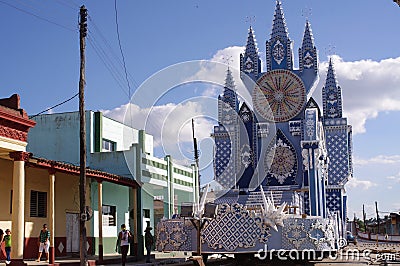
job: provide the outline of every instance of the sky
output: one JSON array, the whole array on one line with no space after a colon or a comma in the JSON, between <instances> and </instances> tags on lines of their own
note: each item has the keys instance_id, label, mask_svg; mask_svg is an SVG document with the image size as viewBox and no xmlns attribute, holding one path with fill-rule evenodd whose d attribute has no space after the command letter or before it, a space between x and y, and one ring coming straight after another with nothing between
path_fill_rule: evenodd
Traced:
<instances>
[{"instance_id":1,"label":"sky","mask_svg":"<svg viewBox=\"0 0 400 266\"><path fill-rule=\"evenodd\" d=\"M192 159L190 120L195 117L196 136L200 143L201 155L200 166L205 169L202 175L206 181L211 179L209 168L212 160L212 141L209 137L212 127L216 122L216 97L222 92L227 62L234 73L235 81L240 91L240 80L238 74L239 54L244 51L249 25L253 27L265 71L265 41L269 39L275 5L274 0L252 1L116 1L106 0L55 0L51 1L29 0L0 0L1 42L0 79L1 97L8 97L15 93L21 95L21 106L32 116L71 98L78 92L79 70L79 45L78 22L79 7L84 4L88 10L88 36L86 40L86 77L85 98L86 109L103 111L104 115L130 123L155 135L156 155L172 154L180 162L188 162ZM349 217L359 216L365 203L368 218L374 216L375 200L383 214L400 210L400 199L396 196L400 189L400 146L398 138L400 115L400 7L391 0L303 0L283 0L283 8L290 38L294 43L295 69L298 65L298 50L303 35L306 18L310 21L315 44L319 52L320 81L312 96L320 103L321 91L326 75L328 57L332 57L339 84L342 88L344 113L353 127L354 177L346 186L349 202ZM76 97L62 105L51 109L46 113L78 111L78 101Z\"/></svg>"}]
</instances>

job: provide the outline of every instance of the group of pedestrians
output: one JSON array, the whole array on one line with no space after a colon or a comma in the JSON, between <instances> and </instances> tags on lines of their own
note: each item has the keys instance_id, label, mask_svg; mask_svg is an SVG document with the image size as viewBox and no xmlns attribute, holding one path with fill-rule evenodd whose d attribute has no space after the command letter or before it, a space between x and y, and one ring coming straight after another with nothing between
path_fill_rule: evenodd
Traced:
<instances>
[{"instance_id":1,"label":"group of pedestrians","mask_svg":"<svg viewBox=\"0 0 400 266\"><path fill-rule=\"evenodd\" d=\"M0 247L4 241L5 245L6 257L6 264L10 264L11 260L11 233L10 229L6 229L5 231L5 235L2 229L0 229Z\"/></svg>"},{"instance_id":2,"label":"group of pedestrians","mask_svg":"<svg viewBox=\"0 0 400 266\"><path fill-rule=\"evenodd\" d=\"M46 262L50 261L49 260L49 256L50 236L50 231L47 230L47 226L48 225L44 224L43 227L40 232L38 240L39 252L38 259L35 261L39 262L42 255L42 252L45 252L46 256ZM5 234L1 228L0 231L0 246L1 248L3 241L4 243L6 255L6 259L5 263L10 265L11 259L11 233L10 229L5 229Z\"/></svg>"},{"instance_id":3,"label":"group of pedestrians","mask_svg":"<svg viewBox=\"0 0 400 266\"><path fill-rule=\"evenodd\" d=\"M133 241L133 236L130 231L126 229L126 225L122 223L121 228L121 230L118 235L116 246L116 252L120 253L122 256L122 266L125 266L128 251L130 243L134 242ZM153 241L153 237L151 233L152 227L148 226L145 230L145 247L147 252L146 259L146 263L150 263L151 261L151 250L154 242Z\"/></svg>"},{"instance_id":4,"label":"group of pedestrians","mask_svg":"<svg viewBox=\"0 0 400 266\"><path fill-rule=\"evenodd\" d=\"M116 246L116 251L122 254L122 266L125 266L127 255L129 248L130 243L133 243L133 236L130 231L126 229L126 224L121 224L121 230L118 235ZM50 232L47 228L47 224L43 224L43 227L40 232L38 239L39 252L38 255L37 262L40 262L43 251L46 255L46 262L49 263ZM5 234L1 228L0 230L0 246L1 248L3 241L5 244L6 260L6 264L10 264L11 260L11 233L10 229L5 229ZM146 262L150 263L151 250L153 245L153 237L151 233L152 227L147 226L145 230L145 246L147 253L146 258Z\"/></svg>"}]
</instances>

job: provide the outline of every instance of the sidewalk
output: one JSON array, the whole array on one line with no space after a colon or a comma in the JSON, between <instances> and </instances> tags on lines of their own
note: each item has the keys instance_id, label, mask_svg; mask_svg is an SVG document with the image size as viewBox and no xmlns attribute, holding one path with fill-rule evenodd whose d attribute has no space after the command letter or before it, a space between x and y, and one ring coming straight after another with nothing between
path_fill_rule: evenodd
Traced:
<instances>
[{"instance_id":1,"label":"sidewalk","mask_svg":"<svg viewBox=\"0 0 400 266\"><path fill-rule=\"evenodd\" d=\"M133 256L128 256L126 265L144 265L148 266L155 265L193 265L193 262L185 260L192 254L190 253L178 252L165 253L153 251L152 254L151 263L146 263L145 258L138 260ZM104 255L103 262L98 262L98 256L88 256L88 265L105 265L112 266L121 265L121 255L115 254L113 255ZM56 258L54 265L65 266L79 266L80 262L79 257L66 257L64 258ZM41 262L37 262L33 259L23 261L30 266L44 266L48 265L43 259ZM0 261L0 266L8 266L4 261Z\"/></svg>"}]
</instances>

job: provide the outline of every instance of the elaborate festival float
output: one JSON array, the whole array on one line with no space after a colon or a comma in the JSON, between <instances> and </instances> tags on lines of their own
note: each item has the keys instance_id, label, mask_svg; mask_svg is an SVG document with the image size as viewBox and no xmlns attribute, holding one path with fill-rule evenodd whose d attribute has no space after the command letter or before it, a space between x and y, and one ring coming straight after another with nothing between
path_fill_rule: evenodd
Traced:
<instances>
[{"instance_id":1,"label":"elaborate festival float","mask_svg":"<svg viewBox=\"0 0 400 266\"><path fill-rule=\"evenodd\" d=\"M352 174L352 130L346 118L342 116L342 95L330 59L325 84L322 89L322 112L311 95L318 81L318 56L311 30L310 23L306 21L302 44L299 50L299 68L294 70L292 42L289 38L280 1L277 1L270 38L266 43L266 72L261 72L261 64L253 30L250 26L245 51L240 56L240 77L252 96L252 102L240 104L232 73L228 67L223 94L218 97L218 123L211 132L215 142L214 151L214 179L224 188L213 202L206 202L207 186L199 203L182 206L180 215L173 219L162 220L157 227L157 249L161 251L191 251L206 254L251 254L281 250L290 251L312 251L318 254L328 251L334 251L342 246L347 198L344 186Z\"/></svg>"}]
</instances>

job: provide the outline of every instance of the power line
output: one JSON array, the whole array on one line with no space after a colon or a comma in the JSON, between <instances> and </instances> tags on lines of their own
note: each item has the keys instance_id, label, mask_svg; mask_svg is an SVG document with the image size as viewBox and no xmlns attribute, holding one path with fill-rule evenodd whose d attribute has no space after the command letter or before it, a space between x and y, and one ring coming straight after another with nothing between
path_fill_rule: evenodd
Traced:
<instances>
[{"instance_id":1,"label":"power line","mask_svg":"<svg viewBox=\"0 0 400 266\"><path fill-rule=\"evenodd\" d=\"M122 86L123 81L121 81L119 77L119 73L112 61L108 57L106 52L102 49L102 47L98 45L92 35L88 35L88 41L92 48L109 72L113 78L121 89L127 96L129 99L129 95L127 91L125 90L123 84Z\"/></svg>"},{"instance_id":2,"label":"power line","mask_svg":"<svg viewBox=\"0 0 400 266\"><path fill-rule=\"evenodd\" d=\"M125 83L120 80L126 78L125 74L120 73L119 67L123 68L124 65L120 58L107 40L107 39L96 24L93 17L89 16L89 20L93 26L89 31L89 45L96 46L95 53L99 56L101 60L123 91L127 94L128 100L130 100L130 95L124 88L121 84ZM126 72L135 88L137 88L138 84L132 75L127 71ZM121 79L118 78L121 76ZM98 38L95 37L98 36Z\"/></svg>"},{"instance_id":3,"label":"power line","mask_svg":"<svg viewBox=\"0 0 400 266\"><path fill-rule=\"evenodd\" d=\"M53 109L70 101L79 95L79 93L76 93L75 95L68 99L62 102L51 107L36 114L37 115L30 116L31 119L44 113L51 110L52 109Z\"/></svg>"},{"instance_id":4,"label":"power line","mask_svg":"<svg viewBox=\"0 0 400 266\"><path fill-rule=\"evenodd\" d=\"M1 3L17 10L24 13L32 16L38 19L42 20L60 27L70 31L76 31L76 30L60 24L56 22L52 21L48 19L35 14L29 11L25 10L21 8L6 2L2 0L0 0L0 4Z\"/></svg>"},{"instance_id":5,"label":"power line","mask_svg":"<svg viewBox=\"0 0 400 266\"><path fill-rule=\"evenodd\" d=\"M119 28L118 19L117 4L117 0L114 1L115 17L116 29L118 41L119 47L121 54L123 63L124 73L125 71L125 76L127 83L129 91L129 99L131 96L131 90L130 83L128 77L126 66L125 59L122 48L120 39Z\"/></svg>"}]
</instances>

